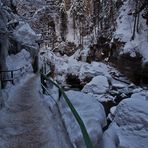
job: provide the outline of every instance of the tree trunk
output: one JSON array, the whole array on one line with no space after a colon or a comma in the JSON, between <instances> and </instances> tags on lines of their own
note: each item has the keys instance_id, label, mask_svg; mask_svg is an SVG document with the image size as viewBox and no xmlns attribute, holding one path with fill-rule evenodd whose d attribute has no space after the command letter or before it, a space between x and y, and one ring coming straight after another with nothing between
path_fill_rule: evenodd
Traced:
<instances>
[{"instance_id":1,"label":"tree trunk","mask_svg":"<svg viewBox=\"0 0 148 148\"><path fill-rule=\"evenodd\" d=\"M131 40L134 40L135 38L135 34L137 22L137 15L135 12L134 17L134 21L133 34L131 38ZM136 2L135 11L136 12L137 10L138 2Z\"/></svg>"},{"instance_id":2,"label":"tree trunk","mask_svg":"<svg viewBox=\"0 0 148 148\"><path fill-rule=\"evenodd\" d=\"M131 38L131 40L134 40L135 38L136 24L137 20L137 15L135 15L134 18L134 25L133 30L133 34Z\"/></svg>"},{"instance_id":3,"label":"tree trunk","mask_svg":"<svg viewBox=\"0 0 148 148\"><path fill-rule=\"evenodd\" d=\"M140 13L138 13L137 21L137 25L136 28L138 34L139 32L139 23L140 17Z\"/></svg>"},{"instance_id":4,"label":"tree trunk","mask_svg":"<svg viewBox=\"0 0 148 148\"><path fill-rule=\"evenodd\" d=\"M75 15L73 15L73 27L74 35L74 39L75 41L75 36L76 24L75 19Z\"/></svg>"}]
</instances>

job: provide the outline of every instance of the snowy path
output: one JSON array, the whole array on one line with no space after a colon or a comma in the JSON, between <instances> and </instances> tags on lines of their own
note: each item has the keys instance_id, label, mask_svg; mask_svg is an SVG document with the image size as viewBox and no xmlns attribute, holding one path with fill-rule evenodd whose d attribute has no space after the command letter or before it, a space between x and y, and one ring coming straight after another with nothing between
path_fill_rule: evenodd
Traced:
<instances>
[{"instance_id":1,"label":"snowy path","mask_svg":"<svg viewBox=\"0 0 148 148\"><path fill-rule=\"evenodd\" d=\"M3 108L0 112L0 147L3 148L70 148L72 147L69 141L70 141L62 122L59 117L59 114L53 115L50 111L48 107L43 103L41 96L39 93L40 87L39 77L34 75L31 75L21 84L15 88L10 98L7 100L5 108Z\"/></svg>"}]
</instances>

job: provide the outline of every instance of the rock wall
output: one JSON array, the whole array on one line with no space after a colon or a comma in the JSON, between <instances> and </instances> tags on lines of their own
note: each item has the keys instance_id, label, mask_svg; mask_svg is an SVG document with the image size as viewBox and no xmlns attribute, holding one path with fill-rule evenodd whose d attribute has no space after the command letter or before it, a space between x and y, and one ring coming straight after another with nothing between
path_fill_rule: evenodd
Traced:
<instances>
[{"instance_id":1,"label":"rock wall","mask_svg":"<svg viewBox=\"0 0 148 148\"><path fill-rule=\"evenodd\" d=\"M5 16L1 5L0 7L0 69L1 71L4 70L8 69L6 67L6 57L8 53L8 31L6 27L7 20L6 16Z\"/></svg>"}]
</instances>

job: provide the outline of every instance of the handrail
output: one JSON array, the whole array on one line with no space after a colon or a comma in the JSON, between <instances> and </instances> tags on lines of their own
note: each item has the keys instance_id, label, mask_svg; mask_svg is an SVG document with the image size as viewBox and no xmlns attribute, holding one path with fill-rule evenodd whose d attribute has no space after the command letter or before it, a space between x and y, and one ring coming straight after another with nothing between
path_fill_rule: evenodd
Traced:
<instances>
[{"instance_id":1,"label":"handrail","mask_svg":"<svg viewBox=\"0 0 148 148\"><path fill-rule=\"evenodd\" d=\"M93 148L93 145L88 133L84 123L80 116L75 108L66 94L62 88L56 83L52 80L42 73L40 71L41 77L42 77L46 80L48 80L58 88L60 93L62 94L59 96L63 95L63 97L65 100L68 106L73 114L75 118L78 123L82 133L86 147L89 148Z\"/></svg>"},{"instance_id":2,"label":"handrail","mask_svg":"<svg viewBox=\"0 0 148 148\"><path fill-rule=\"evenodd\" d=\"M17 78L13 76L15 75L13 74L17 71L23 72L22 71L22 69L24 69L24 66L18 69L12 70L6 70L0 71L0 78L1 84L1 88L2 88L6 87L4 86L5 82L11 82L14 86L14 80ZM7 73L8 76L6 77L2 76L5 74L3 73ZM10 72L10 76L9 74Z\"/></svg>"}]
</instances>

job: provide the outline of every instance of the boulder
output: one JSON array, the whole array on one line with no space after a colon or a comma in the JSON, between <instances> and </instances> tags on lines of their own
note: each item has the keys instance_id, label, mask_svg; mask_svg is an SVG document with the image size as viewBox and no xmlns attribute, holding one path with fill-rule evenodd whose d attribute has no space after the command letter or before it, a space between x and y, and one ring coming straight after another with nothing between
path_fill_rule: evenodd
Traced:
<instances>
[{"instance_id":1,"label":"boulder","mask_svg":"<svg viewBox=\"0 0 148 148\"><path fill-rule=\"evenodd\" d=\"M81 92L73 91L68 91L66 94L79 114L83 121L89 134L93 144L95 148L99 147L99 141L101 140L103 132L102 130L103 128L106 124L106 120L105 113L103 107L96 99L89 95L85 94ZM69 134L71 142L73 145L73 147L86 148L80 128L77 122L66 103L63 97L60 101L59 103L60 111L62 115L62 117L66 126L68 134Z\"/></svg>"},{"instance_id":2,"label":"boulder","mask_svg":"<svg viewBox=\"0 0 148 148\"><path fill-rule=\"evenodd\" d=\"M143 93L137 94L132 96L132 98L126 99L121 102L117 107L116 111L115 112L115 117L112 123L105 133L104 133L102 145L103 148L113 148L117 147L121 148L138 148L140 147L147 148L148 142L148 109L147 111L148 105L148 95L146 92L144 97L143 98Z\"/></svg>"},{"instance_id":3,"label":"boulder","mask_svg":"<svg viewBox=\"0 0 148 148\"><path fill-rule=\"evenodd\" d=\"M109 89L109 85L108 80L105 76L97 76L93 78L92 81L85 85L82 91L82 92L96 94L102 94L106 93Z\"/></svg>"},{"instance_id":4,"label":"boulder","mask_svg":"<svg viewBox=\"0 0 148 148\"><path fill-rule=\"evenodd\" d=\"M38 36L37 35L31 28L29 24L24 22L20 22L16 29L13 33L13 35L15 39L20 45L20 51L23 48L27 49L30 53L32 57L33 56L37 54L38 52L38 44L35 42L38 40Z\"/></svg>"},{"instance_id":5,"label":"boulder","mask_svg":"<svg viewBox=\"0 0 148 148\"><path fill-rule=\"evenodd\" d=\"M106 76L106 77L110 78L111 77L108 71L108 68L106 64L99 62L93 62L90 64L85 64L85 65L81 67L79 74L79 76L82 80L83 79L86 77L94 77L100 75Z\"/></svg>"}]
</instances>

